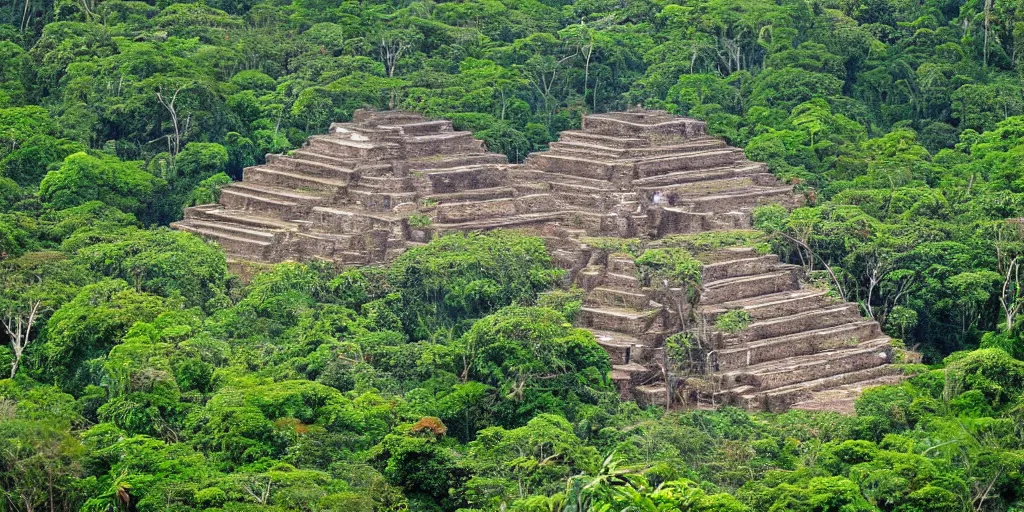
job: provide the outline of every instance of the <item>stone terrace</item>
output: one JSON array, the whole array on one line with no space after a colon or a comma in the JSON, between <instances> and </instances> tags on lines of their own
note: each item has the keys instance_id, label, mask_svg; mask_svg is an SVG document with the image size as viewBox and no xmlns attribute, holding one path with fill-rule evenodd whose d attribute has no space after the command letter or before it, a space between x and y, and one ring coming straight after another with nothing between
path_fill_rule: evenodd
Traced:
<instances>
[{"instance_id":1,"label":"stone terrace","mask_svg":"<svg viewBox=\"0 0 1024 512\"><path fill-rule=\"evenodd\" d=\"M586 294L576 325L589 329L613 359L613 378L622 397L646 404L672 404L688 396L760 410L782 410L794 404L811 409L845 409L829 402L843 390L846 402L862 386L893 379L889 341L874 322L861 319L855 305L831 301L822 291L801 287L798 269L748 248L733 248L702 255L706 262L699 306L685 313L665 304L676 304L683 290L643 286L631 256L592 248L591 238L657 240L667 235L749 228L753 207L771 202L794 208L802 199L768 172L764 164L747 161L742 150L706 135L705 123L656 111L636 111L585 116L580 130L567 131L545 152L531 154L523 165L509 165L504 156L489 152L468 132L455 131L450 122L428 120L414 113L357 111L352 122L333 124L328 134L311 137L303 147L286 155L268 155L266 164L245 169L243 181L223 188L219 204L187 208L184 220L173 225L219 243L233 260L260 262L321 259L347 266L387 262L408 248L447 232L515 228L543 236L554 259ZM698 332L706 347L700 392L687 388L671 370L664 349L667 336L682 331ZM733 309L747 312L752 321L743 331L727 334L698 326L713 325L716 317Z\"/></svg>"}]
</instances>

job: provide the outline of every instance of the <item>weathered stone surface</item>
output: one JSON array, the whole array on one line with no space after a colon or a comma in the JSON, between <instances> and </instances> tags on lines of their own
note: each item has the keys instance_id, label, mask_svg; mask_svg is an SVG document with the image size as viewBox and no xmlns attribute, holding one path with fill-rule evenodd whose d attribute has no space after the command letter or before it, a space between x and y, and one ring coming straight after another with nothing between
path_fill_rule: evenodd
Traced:
<instances>
[{"instance_id":1,"label":"weathered stone surface","mask_svg":"<svg viewBox=\"0 0 1024 512\"><path fill-rule=\"evenodd\" d=\"M860 318L854 305L838 302L817 289L801 289L798 268L748 249L726 249L707 254L699 305L688 312L680 309L682 289L641 287L632 256L608 254L585 244L585 236L653 239L675 234L750 227L752 209L768 202L795 208L803 199L771 175L764 164L745 160L743 151L707 135L705 123L657 111L641 110L584 116L581 129L563 132L547 151L530 155L522 165L510 165L504 156L490 152L467 132L456 131L448 120L431 120L412 112L359 110L348 123L333 123L326 134L310 137L303 147L284 155L268 155L265 164L245 169L242 182L224 188L218 204L190 208L175 226L221 244L235 267L250 273L261 264L289 260L330 260L341 266L388 262L407 248L448 232L505 228L523 229L543 237L556 264L566 269L587 295L575 323L592 331L614 365L610 376L623 398L645 405L673 406L691 395L714 405L724 403L765 410L783 410L799 400L806 408L827 409L828 389L843 389L844 408L859 384L894 378L887 364L892 354L877 324ZM700 329L702 360L685 375L674 375L664 344L671 334ZM745 312L751 323L738 332L716 332L715 320L729 311Z\"/></svg>"}]
</instances>

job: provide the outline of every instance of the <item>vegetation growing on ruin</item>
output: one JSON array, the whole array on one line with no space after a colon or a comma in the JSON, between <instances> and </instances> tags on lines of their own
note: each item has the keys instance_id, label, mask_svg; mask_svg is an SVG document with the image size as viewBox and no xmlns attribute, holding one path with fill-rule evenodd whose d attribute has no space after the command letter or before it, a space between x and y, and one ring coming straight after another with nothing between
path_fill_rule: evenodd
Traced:
<instances>
[{"instance_id":1,"label":"vegetation growing on ruin","mask_svg":"<svg viewBox=\"0 0 1024 512\"><path fill-rule=\"evenodd\" d=\"M645 250L635 261L641 282L646 286L660 286L681 287L698 290L701 280L702 263L693 257L687 250L676 247L669 248L655 248Z\"/></svg>"},{"instance_id":2,"label":"vegetation growing on ruin","mask_svg":"<svg viewBox=\"0 0 1024 512\"><path fill-rule=\"evenodd\" d=\"M741 331L747 327L751 321L751 317L749 313L743 310L731 310L718 316L715 321L715 329L726 334L733 334Z\"/></svg>"},{"instance_id":3,"label":"vegetation growing on ruin","mask_svg":"<svg viewBox=\"0 0 1024 512\"><path fill-rule=\"evenodd\" d=\"M519 0L450 2L25 0L0 6L0 368L0 453L0 511L577 511L590 510L983 512L1024 510L1024 344L1021 327L1023 241L1017 218L1024 217L1021 157L1024 140L1024 12L1015 1L763 0ZM168 230L184 206L213 201L222 186L269 153L285 153L360 108L402 108L449 118L516 162L578 124L583 113L624 109L637 104L707 120L710 130L799 187L808 204L791 212L767 206L756 215L759 231L674 238L674 245L644 247L637 241L586 241L602 251L631 253L648 273L694 284L700 269L690 254L764 240L787 263L800 264L924 356L927 367L906 383L869 390L857 401L855 416L798 412L754 415L732 408L665 412L618 401L608 377L609 361L592 336L571 326L575 295L544 294L561 278L538 239L505 233L450 236L409 252L390 267L343 271L316 263L275 265L246 283L228 274L223 252L191 235ZM686 350L681 336L669 346Z\"/></svg>"}]
</instances>

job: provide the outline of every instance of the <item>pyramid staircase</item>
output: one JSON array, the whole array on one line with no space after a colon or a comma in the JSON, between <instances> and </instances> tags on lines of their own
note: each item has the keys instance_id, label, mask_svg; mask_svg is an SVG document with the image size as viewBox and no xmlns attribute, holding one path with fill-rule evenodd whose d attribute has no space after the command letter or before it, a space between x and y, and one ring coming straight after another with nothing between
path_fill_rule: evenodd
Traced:
<instances>
[{"instance_id":1,"label":"pyramid staircase","mask_svg":"<svg viewBox=\"0 0 1024 512\"><path fill-rule=\"evenodd\" d=\"M578 274L577 282L586 292L583 305L576 320L576 325L590 330L598 343L609 354L612 365L611 378L623 399L639 401L644 404L667 403L671 398L667 392L664 341L671 332L672 319L666 307L652 298L651 292L642 287L633 258L624 254L609 254L603 265L590 265Z\"/></svg>"},{"instance_id":2,"label":"pyramid staircase","mask_svg":"<svg viewBox=\"0 0 1024 512\"><path fill-rule=\"evenodd\" d=\"M528 198L515 198L517 190L505 186L507 158L490 152L468 132L454 130L450 121L432 121L414 113L358 111L351 123L334 123L327 134L310 137L303 147L286 155L267 155L266 164L245 168L242 181L222 188L219 204L187 208L184 220L174 224L176 228L189 231L219 243L230 257L240 261L273 262L286 260L324 259L351 266L389 261L413 244L427 241L430 236L410 226L409 217L417 214L423 204L438 205L425 217L427 223L438 220L441 230L476 229L488 216L507 212L507 208L532 206ZM476 211L468 203L483 205Z\"/></svg>"},{"instance_id":3,"label":"pyramid staircase","mask_svg":"<svg viewBox=\"0 0 1024 512\"><path fill-rule=\"evenodd\" d=\"M504 156L488 152L469 132L456 131L448 120L429 120L415 113L357 111L352 122L332 124L329 134L312 136L303 147L286 155L268 155L266 164L245 169L242 181L223 188L219 203L190 208L175 226L219 243L232 260L261 262L320 259L347 266L387 262L408 248L449 232L515 228L544 237L553 258L586 293L576 324L591 331L613 361L612 377L622 398L646 404L676 405L682 399L776 411L793 406L814 409L840 409L863 386L894 379L889 342L876 323L861 319L855 305L833 301L823 291L801 287L798 268L748 248L721 249L697 256L705 262L699 303L683 312L677 302L683 291L663 283L641 283L633 257L596 248L592 237L658 242L668 236L750 228L752 209L771 202L794 208L802 199L771 175L764 164L747 161L742 150L707 135L704 122L655 111L644 110L584 116L581 129L562 132L548 151L531 154L523 165L509 165ZM705 360L697 380L707 384L691 390L674 371L665 349L666 338L682 331L700 337ZM714 325L721 315L739 311L751 319L739 332L717 332Z\"/></svg>"},{"instance_id":4,"label":"pyramid staircase","mask_svg":"<svg viewBox=\"0 0 1024 512\"><path fill-rule=\"evenodd\" d=\"M779 263L777 254L762 255L750 248L733 248L705 256L701 301L697 309L698 325L710 326L708 363L715 403L733 405L749 409L778 412L791 408L819 408L820 392L842 386L865 386L899 381L899 371L889 364L893 355L889 338L882 333L878 323L861 317L858 305L833 298L826 290L800 286L801 267ZM714 326L722 314L737 314L746 319L746 324L736 332L722 332ZM853 406L851 402L835 405L844 411Z\"/></svg>"}]
</instances>

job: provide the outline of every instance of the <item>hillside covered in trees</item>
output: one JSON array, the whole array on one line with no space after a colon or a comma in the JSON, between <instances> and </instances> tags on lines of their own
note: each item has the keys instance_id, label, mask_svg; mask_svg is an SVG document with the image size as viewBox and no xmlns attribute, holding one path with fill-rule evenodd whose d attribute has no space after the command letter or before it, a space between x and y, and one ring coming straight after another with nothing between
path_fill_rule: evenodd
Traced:
<instances>
[{"instance_id":1,"label":"hillside covered in trees","mask_svg":"<svg viewBox=\"0 0 1024 512\"><path fill-rule=\"evenodd\" d=\"M458 2L11 0L0 4L0 253L0 393L0 511L660 511L1024 511L1024 342L1021 332L1024 188L1024 8L1012 0L887 0L467 0ZM580 303L567 294L548 294L563 278L538 238L511 233L451 235L406 252L389 266L339 270L324 264L282 263L246 282L228 273L224 252L192 235L167 229L185 207L214 201L220 188L269 154L286 152L360 108L400 108L448 119L516 162L541 149L587 114L639 105L706 120L710 130L806 194L807 205L792 211L770 206L756 211L756 226L774 250L924 356L906 383L867 390L852 416L823 413L750 414L737 409L665 411L620 401L607 377L610 361L589 333L569 324Z\"/></svg>"}]
</instances>

